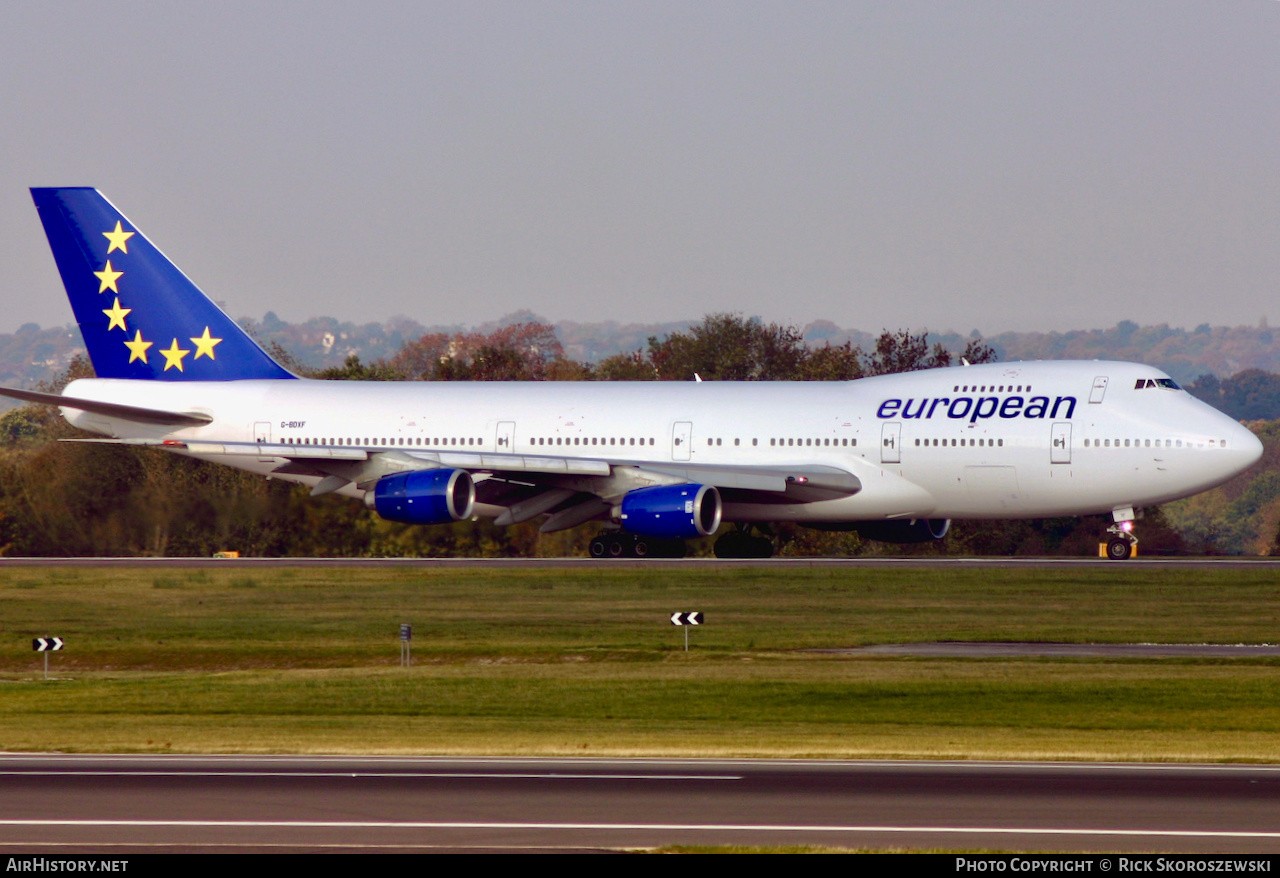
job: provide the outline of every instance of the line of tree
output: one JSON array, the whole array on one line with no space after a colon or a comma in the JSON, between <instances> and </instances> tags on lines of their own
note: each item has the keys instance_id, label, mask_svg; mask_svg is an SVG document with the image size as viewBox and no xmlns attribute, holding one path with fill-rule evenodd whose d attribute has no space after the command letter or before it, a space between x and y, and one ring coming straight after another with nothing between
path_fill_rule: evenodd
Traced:
<instances>
[{"instance_id":1,"label":"line of tree","mask_svg":"<svg viewBox=\"0 0 1280 878\"><path fill-rule=\"evenodd\" d=\"M489 333L428 334L406 344L390 359L364 365L358 356L349 356L342 367L313 371L291 362L301 373L324 379L520 381L537 380L692 380L696 375L704 380L761 381L812 380L853 380L864 376L949 366L961 358L973 364L995 361L994 352L979 339L970 338L957 354L937 343L930 344L927 333L913 334L907 331L881 333L873 349L866 352L851 343L809 346L798 328L730 314L712 314L687 330L649 338L645 349L609 357L593 365L567 358L552 326L538 323L513 324Z\"/></svg>"}]
</instances>

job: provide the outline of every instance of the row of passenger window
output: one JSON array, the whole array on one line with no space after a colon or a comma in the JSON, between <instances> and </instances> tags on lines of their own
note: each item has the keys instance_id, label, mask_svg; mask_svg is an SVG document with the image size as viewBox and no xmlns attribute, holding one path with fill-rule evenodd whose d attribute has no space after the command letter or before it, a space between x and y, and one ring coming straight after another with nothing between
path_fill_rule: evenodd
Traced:
<instances>
[{"instance_id":1,"label":"row of passenger window","mask_svg":"<svg viewBox=\"0 0 1280 878\"><path fill-rule=\"evenodd\" d=\"M770 446L789 446L857 447L857 438L839 438L835 439L829 438L770 438Z\"/></svg>"},{"instance_id":2,"label":"row of passenger window","mask_svg":"<svg viewBox=\"0 0 1280 878\"><path fill-rule=\"evenodd\" d=\"M1015 392L1020 393L1024 392L1024 385L1007 385L955 385L952 392ZM1026 384L1025 392L1031 392L1031 386Z\"/></svg>"},{"instance_id":3,"label":"row of passenger window","mask_svg":"<svg viewBox=\"0 0 1280 878\"><path fill-rule=\"evenodd\" d=\"M916 438L914 444L918 447L1003 447L1003 439L971 438L941 438L926 439Z\"/></svg>"},{"instance_id":4,"label":"row of passenger window","mask_svg":"<svg viewBox=\"0 0 1280 878\"><path fill-rule=\"evenodd\" d=\"M1168 439L1126 439L1122 440L1118 439L1084 439L1084 447L1151 447L1180 448L1184 447L1184 442L1181 438L1176 440ZM1207 447L1226 447L1228 442L1224 439L1220 440L1207 440ZM1202 441L1197 443L1187 439L1185 447L1205 447L1206 443Z\"/></svg>"},{"instance_id":5,"label":"row of passenger window","mask_svg":"<svg viewBox=\"0 0 1280 878\"><path fill-rule=\"evenodd\" d=\"M286 437L281 440L284 444L309 446L394 447L406 446L435 448L464 446L473 447L483 445L483 440L472 437L416 437L332 438ZM530 444L536 446L655 446L657 441L651 437L535 437L530 440ZM857 446L857 439L770 438L770 446ZM722 438L707 438L707 446L723 446ZM732 445L740 446L742 440L735 438ZM753 438L750 445L758 446L760 440Z\"/></svg>"},{"instance_id":6,"label":"row of passenger window","mask_svg":"<svg viewBox=\"0 0 1280 878\"><path fill-rule=\"evenodd\" d=\"M436 437L432 438L414 437L409 438L397 437L352 438L348 437L336 438L314 438L287 437L282 440L283 444L324 446L383 447L389 446L446 447L466 446L471 447L482 445L482 440L474 437Z\"/></svg>"},{"instance_id":7,"label":"row of passenger window","mask_svg":"<svg viewBox=\"0 0 1280 878\"><path fill-rule=\"evenodd\" d=\"M571 442L569 437L536 437L530 440L532 445L540 446L549 445L582 445L637 446L654 446L656 441L652 438L622 437L573 437Z\"/></svg>"},{"instance_id":8,"label":"row of passenger window","mask_svg":"<svg viewBox=\"0 0 1280 878\"><path fill-rule=\"evenodd\" d=\"M281 440L284 444L313 446L362 447L475 447L484 444L481 439L473 437L448 437L316 438L286 437ZM532 445L564 445L655 446L655 438L619 437L573 437L572 443L568 437L539 437L531 440ZM1082 440L1084 447L1151 447L1180 448L1185 446L1182 439L1086 439ZM914 441L917 447L1003 447L1003 439L943 438L924 439L918 438ZM770 438L770 447L817 446L857 447L857 438L793 438ZM1207 447L1227 447L1227 440L1209 440ZM721 438L707 438L707 446L722 446ZM1195 447L1197 443L1187 440L1186 447ZM734 438L733 445L739 447L741 439ZM758 439L751 439L752 446L758 446ZM1197 444L1205 448L1206 442L1202 441Z\"/></svg>"}]
</instances>

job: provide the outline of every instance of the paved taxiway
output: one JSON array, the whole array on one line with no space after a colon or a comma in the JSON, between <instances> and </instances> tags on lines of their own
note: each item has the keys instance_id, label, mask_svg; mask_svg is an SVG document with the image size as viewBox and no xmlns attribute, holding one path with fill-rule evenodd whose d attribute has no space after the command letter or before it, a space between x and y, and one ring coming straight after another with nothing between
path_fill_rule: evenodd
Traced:
<instances>
[{"instance_id":1,"label":"paved taxiway","mask_svg":"<svg viewBox=\"0 0 1280 878\"><path fill-rule=\"evenodd\" d=\"M675 844L810 844L854 847L1094 851L1265 852L1280 849L1280 766L599 759L520 759L82 756L0 756L0 846L12 852L136 852L150 850L349 850L620 849Z\"/></svg>"},{"instance_id":2,"label":"paved taxiway","mask_svg":"<svg viewBox=\"0 0 1280 878\"><path fill-rule=\"evenodd\" d=\"M900 656L943 658L1155 658L1209 657L1233 659L1280 656L1280 644L1187 644L1131 643L1106 644L1047 642L942 641L936 642L889 644L875 644L861 647L804 649L800 651L813 654Z\"/></svg>"}]
</instances>

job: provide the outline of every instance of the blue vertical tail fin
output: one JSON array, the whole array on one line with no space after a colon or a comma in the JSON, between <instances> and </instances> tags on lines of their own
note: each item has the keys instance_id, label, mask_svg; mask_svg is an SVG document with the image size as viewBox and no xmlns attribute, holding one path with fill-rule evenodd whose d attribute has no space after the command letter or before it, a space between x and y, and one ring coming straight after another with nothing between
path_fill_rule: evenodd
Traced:
<instances>
[{"instance_id":1,"label":"blue vertical tail fin","mask_svg":"<svg viewBox=\"0 0 1280 878\"><path fill-rule=\"evenodd\" d=\"M294 377L272 359L113 206L96 188L32 188L32 195L96 373L99 377L175 381L211 381Z\"/></svg>"}]
</instances>

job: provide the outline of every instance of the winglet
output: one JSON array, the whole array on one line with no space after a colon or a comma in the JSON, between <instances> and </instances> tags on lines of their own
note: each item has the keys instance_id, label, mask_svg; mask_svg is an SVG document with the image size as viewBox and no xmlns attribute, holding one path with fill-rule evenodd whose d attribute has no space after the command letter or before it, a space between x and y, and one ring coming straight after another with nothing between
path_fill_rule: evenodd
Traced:
<instances>
[{"instance_id":1,"label":"winglet","mask_svg":"<svg viewBox=\"0 0 1280 878\"><path fill-rule=\"evenodd\" d=\"M31 192L97 376L103 378L148 379L171 381L214 381L259 378L285 379L294 377L274 361L105 198L95 188L33 188Z\"/></svg>"}]
</instances>

